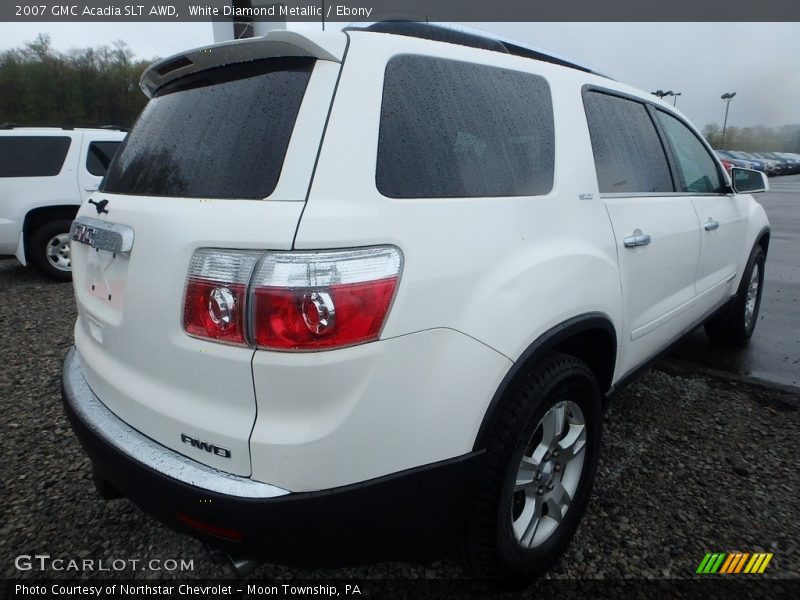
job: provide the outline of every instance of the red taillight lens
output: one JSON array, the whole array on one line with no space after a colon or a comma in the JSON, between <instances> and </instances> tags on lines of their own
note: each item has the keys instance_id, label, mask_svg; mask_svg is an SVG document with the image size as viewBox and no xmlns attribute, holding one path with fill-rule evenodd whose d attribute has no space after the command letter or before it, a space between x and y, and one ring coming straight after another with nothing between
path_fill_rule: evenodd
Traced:
<instances>
[{"instance_id":1,"label":"red taillight lens","mask_svg":"<svg viewBox=\"0 0 800 600\"><path fill-rule=\"evenodd\" d=\"M305 351L328 349L378 340L396 291L402 266L402 258L398 248L384 246L347 250L303 252L260 252L201 249L192 258L186 288L183 318L184 330L193 336L235 344L252 343L264 349Z\"/></svg>"},{"instance_id":2,"label":"red taillight lens","mask_svg":"<svg viewBox=\"0 0 800 600\"><path fill-rule=\"evenodd\" d=\"M241 284L222 284L215 282L192 279L187 284L184 312L184 327L187 333L201 337L238 344L246 343L244 315L243 311L246 286Z\"/></svg>"},{"instance_id":3,"label":"red taillight lens","mask_svg":"<svg viewBox=\"0 0 800 600\"><path fill-rule=\"evenodd\" d=\"M318 350L364 343L378 339L396 290L402 265L400 251L393 247L374 247L361 249L319 252L300 252L268 253L262 261L253 279L253 339L258 347L281 350Z\"/></svg>"},{"instance_id":4,"label":"red taillight lens","mask_svg":"<svg viewBox=\"0 0 800 600\"><path fill-rule=\"evenodd\" d=\"M186 332L194 336L234 344L246 344L246 296L248 282L259 257L259 253L208 249L196 251L191 261L185 291L183 313L183 325Z\"/></svg>"},{"instance_id":5,"label":"red taillight lens","mask_svg":"<svg viewBox=\"0 0 800 600\"><path fill-rule=\"evenodd\" d=\"M397 277L370 282L335 285L322 292L302 290L285 290L278 288L256 288L254 296L255 300L254 317L255 328L254 339L258 346L277 349L323 349L372 341L378 338L396 288ZM314 296L324 296L323 301Z\"/></svg>"}]
</instances>

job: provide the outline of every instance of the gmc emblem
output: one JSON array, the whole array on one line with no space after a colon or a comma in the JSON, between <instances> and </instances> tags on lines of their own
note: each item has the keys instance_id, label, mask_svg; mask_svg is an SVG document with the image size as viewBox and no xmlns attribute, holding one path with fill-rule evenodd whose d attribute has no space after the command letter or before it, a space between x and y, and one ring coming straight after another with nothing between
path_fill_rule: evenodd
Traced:
<instances>
[{"instance_id":1,"label":"gmc emblem","mask_svg":"<svg viewBox=\"0 0 800 600\"><path fill-rule=\"evenodd\" d=\"M181 441L194 447L224 458L231 458L231 451L227 448L223 447L203 441L197 439L182 432L181 437Z\"/></svg>"},{"instance_id":2,"label":"gmc emblem","mask_svg":"<svg viewBox=\"0 0 800 600\"><path fill-rule=\"evenodd\" d=\"M75 223L73 225L72 236L72 240L91 246L93 238L97 231L95 228L83 224Z\"/></svg>"}]
</instances>

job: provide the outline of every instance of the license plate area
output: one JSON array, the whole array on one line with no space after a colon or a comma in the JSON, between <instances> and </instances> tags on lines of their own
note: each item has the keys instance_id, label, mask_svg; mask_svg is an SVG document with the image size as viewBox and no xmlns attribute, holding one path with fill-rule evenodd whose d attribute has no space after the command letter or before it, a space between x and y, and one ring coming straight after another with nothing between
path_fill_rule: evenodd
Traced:
<instances>
[{"instance_id":1,"label":"license plate area","mask_svg":"<svg viewBox=\"0 0 800 600\"><path fill-rule=\"evenodd\" d=\"M124 307L128 257L124 255L103 250L95 249L88 252L86 260L86 269L85 292L116 311L121 312Z\"/></svg>"},{"instance_id":2,"label":"license plate area","mask_svg":"<svg viewBox=\"0 0 800 600\"><path fill-rule=\"evenodd\" d=\"M124 306L128 265L134 237L133 229L127 226L110 223L86 217L80 217L73 222L70 233L72 242L86 246L85 251L85 277L82 285L85 293L101 305L117 313L123 312Z\"/></svg>"}]
</instances>

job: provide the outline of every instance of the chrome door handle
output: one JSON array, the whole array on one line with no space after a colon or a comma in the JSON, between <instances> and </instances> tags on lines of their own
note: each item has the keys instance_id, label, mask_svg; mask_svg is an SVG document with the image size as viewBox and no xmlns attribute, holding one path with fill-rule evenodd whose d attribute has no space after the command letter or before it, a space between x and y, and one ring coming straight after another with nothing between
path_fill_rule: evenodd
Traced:
<instances>
[{"instance_id":1,"label":"chrome door handle","mask_svg":"<svg viewBox=\"0 0 800 600\"><path fill-rule=\"evenodd\" d=\"M651 238L649 234L643 234L639 235L636 235L624 238L623 242L626 248L630 248L648 245L651 241Z\"/></svg>"},{"instance_id":2,"label":"chrome door handle","mask_svg":"<svg viewBox=\"0 0 800 600\"><path fill-rule=\"evenodd\" d=\"M709 218L707 222L704 224L704 228L706 231L710 231L718 229L720 225L719 222L711 218Z\"/></svg>"},{"instance_id":3,"label":"chrome door handle","mask_svg":"<svg viewBox=\"0 0 800 600\"><path fill-rule=\"evenodd\" d=\"M93 192L98 190L98 187L86 187L85 190L87 192Z\"/></svg>"}]
</instances>

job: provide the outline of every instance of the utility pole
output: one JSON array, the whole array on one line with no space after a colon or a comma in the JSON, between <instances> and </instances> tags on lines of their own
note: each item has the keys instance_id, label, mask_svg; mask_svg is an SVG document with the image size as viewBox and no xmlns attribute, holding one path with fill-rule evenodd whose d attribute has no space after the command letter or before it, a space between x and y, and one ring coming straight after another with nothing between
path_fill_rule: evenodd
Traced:
<instances>
[{"instance_id":1,"label":"utility pole","mask_svg":"<svg viewBox=\"0 0 800 600\"><path fill-rule=\"evenodd\" d=\"M730 101L736 96L736 92L729 92L721 95L721 99L725 101L726 103L725 115L724 120L722 133L722 137L720 145L720 150L725 148L724 144L726 128Z\"/></svg>"}]
</instances>

